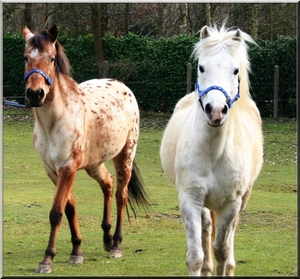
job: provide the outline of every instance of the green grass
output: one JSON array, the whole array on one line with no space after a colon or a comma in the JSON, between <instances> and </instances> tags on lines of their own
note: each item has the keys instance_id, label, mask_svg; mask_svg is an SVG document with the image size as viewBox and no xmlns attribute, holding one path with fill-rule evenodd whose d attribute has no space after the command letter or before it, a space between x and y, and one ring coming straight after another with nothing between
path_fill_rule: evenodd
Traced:
<instances>
[{"instance_id":1,"label":"green grass","mask_svg":"<svg viewBox=\"0 0 300 279\"><path fill-rule=\"evenodd\" d=\"M69 230L65 216L58 234L57 253L54 262L52 275L86 276L91 275L187 275L184 256L186 247L184 231L178 209L178 195L173 185L162 171L159 155L159 147L164 127L170 115L147 113L143 113L140 136L136 159L151 200L150 218L146 218L146 212L140 209L136 221L131 215L131 225L126 218L123 229L123 259L109 259L102 247L102 237L101 224L103 196L98 184L83 171L78 172L75 184L75 198L77 202L81 232L83 239L82 246L84 254L84 263L80 265L71 265L67 263L71 249ZM265 161L261 174L254 187L249 203L241 215L235 241L236 275L273 275L288 276L297 274L297 237L296 222L297 218L296 153L296 124L295 120L279 119L280 120L264 119L263 124L265 139L264 155ZM42 259L49 235L49 224L48 215L52 202L54 187L46 175L41 162L32 144L33 121L31 110L11 109L3 111L4 120L3 127L3 276L20 275L35 276L34 270ZM113 229L116 217L115 201L113 207ZM108 161L108 168L113 172L112 164Z\"/></svg>"}]
</instances>

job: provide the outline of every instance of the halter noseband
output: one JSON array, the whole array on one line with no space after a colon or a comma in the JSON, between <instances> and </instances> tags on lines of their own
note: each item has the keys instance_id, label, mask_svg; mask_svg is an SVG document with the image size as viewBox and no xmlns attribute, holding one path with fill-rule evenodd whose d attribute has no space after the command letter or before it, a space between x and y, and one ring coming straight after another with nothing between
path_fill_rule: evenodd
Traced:
<instances>
[{"instance_id":1,"label":"halter noseband","mask_svg":"<svg viewBox=\"0 0 300 279\"><path fill-rule=\"evenodd\" d=\"M42 71L43 70L37 69L36 68L29 71L29 72L24 75L24 80L26 81L30 75L34 73L38 73L42 75L45 79L50 87L51 85L52 87L53 81L53 79Z\"/></svg>"},{"instance_id":2,"label":"halter noseband","mask_svg":"<svg viewBox=\"0 0 300 279\"><path fill-rule=\"evenodd\" d=\"M198 82L198 79L195 85L197 93L199 94L199 101L201 105L201 106L203 110L202 100L201 102L201 97L202 97L208 93L209 91L214 90L218 90L222 92L226 98L226 102L229 108L231 108L234 103L240 96L239 92L240 90L240 79L238 79L238 91L234 98L232 100L231 98L226 91L222 87L218 86L211 86L202 91L201 92L200 86Z\"/></svg>"}]
</instances>

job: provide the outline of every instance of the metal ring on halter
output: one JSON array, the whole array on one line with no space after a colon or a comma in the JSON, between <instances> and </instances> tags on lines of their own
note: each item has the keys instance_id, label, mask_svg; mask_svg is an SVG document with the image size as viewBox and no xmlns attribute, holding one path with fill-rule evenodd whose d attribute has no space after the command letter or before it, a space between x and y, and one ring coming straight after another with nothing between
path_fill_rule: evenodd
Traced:
<instances>
[{"instance_id":1,"label":"metal ring on halter","mask_svg":"<svg viewBox=\"0 0 300 279\"><path fill-rule=\"evenodd\" d=\"M197 91L199 95L199 100L202 107L203 108L202 102L201 101L201 97L202 97L208 93L209 91L214 90L218 90L222 92L226 98L226 102L229 108L231 108L234 103L240 96L239 92L240 90L240 80L238 80L238 91L234 98L232 100L231 98L226 91L222 87L218 86L211 86L202 91L201 92L200 86L198 82L198 80L195 85Z\"/></svg>"},{"instance_id":2,"label":"metal ring on halter","mask_svg":"<svg viewBox=\"0 0 300 279\"><path fill-rule=\"evenodd\" d=\"M52 86L53 82L53 79L42 71L43 70L37 69L33 69L31 70L26 74L24 76L24 80L26 81L30 75L34 73L38 73L42 75L45 79L49 85L50 86Z\"/></svg>"}]
</instances>

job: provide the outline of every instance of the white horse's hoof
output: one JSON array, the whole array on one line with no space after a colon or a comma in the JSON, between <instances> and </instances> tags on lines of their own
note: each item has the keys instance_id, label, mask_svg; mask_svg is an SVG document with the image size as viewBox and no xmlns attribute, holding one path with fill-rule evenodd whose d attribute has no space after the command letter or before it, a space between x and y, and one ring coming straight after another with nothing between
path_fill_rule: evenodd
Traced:
<instances>
[{"instance_id":1,"label":"white horse's hoof","mask_svg":"<svg viewBox=\"0 0 300 279\"><path fill-rule=\"evenodd\" d=\"M68 263L71 264L82 264L83 262L83 256L79 255L71 255L69 260Z\"/></svg>"},{"instance_id":2,"label":"white horse's hoof","mask_svg":"<svg viewBox=\"0 0 300 279\"><path fill-rule=\"evenodd\" d=\"M34 271L37 273L51 273L52 269L52 265L50 264L39 264L38 268Z\"/></svg>"},{"instance_id":3,"label":"white horse's hoof","mask_svg":"<svg viewBox=\"0 0 300 279\"><path fill-rule=\"evenodd\" d=\"M120 250L111 250L108 256L108 258L121 258L122 256L122 251Z\"/></svg>"}]
</instances>

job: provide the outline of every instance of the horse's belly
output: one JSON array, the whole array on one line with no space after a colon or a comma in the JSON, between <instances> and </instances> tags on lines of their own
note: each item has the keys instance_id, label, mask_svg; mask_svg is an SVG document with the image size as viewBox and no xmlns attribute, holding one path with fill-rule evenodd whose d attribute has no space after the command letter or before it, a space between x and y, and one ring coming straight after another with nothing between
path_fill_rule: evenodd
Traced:
<instances>
[{"instance_id":1,"label":"horse's belly","mask_svg":"<svg viewBox=\"0 0 300 279\"><path fill-rule=\"evenodd\" d=\"M82 164L85 165L89 165L98 164L104 162L113 158L119 154L126 144L127 140L130 141L127 143L135 146L137 142L137 138L135 139L129 140L128 138L128 127L122 127L119 122L119 130L114 130L106 128L96 130L95 128L86 138L85 145L85 149L84 156Z\"/></svg>"}]
</instances>

